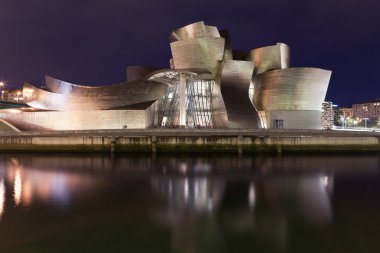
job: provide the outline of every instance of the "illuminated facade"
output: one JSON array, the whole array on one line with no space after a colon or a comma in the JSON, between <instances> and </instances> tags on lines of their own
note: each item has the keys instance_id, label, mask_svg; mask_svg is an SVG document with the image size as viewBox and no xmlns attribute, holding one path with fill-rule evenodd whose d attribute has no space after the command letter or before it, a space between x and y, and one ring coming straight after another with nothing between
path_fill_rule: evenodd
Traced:
<instances>
[{"instance_id":1,"label":"illuminated facade","mask_svg":"<svg viewBox=\"0 0 380 253\"><path fill-rule=\"evenodd\" d=\"M374 101L370 101L354 104L352 106L352 111L353 117L361 119L368 118L380 118L380 100L376 100Z\"/></svg>"},{"instance_id":2,"label":"illuminated facade","mask_svg":"<svg viewBox=\"0 0 380 253\"><path fill-rule=\"evenodd\" d=\"M322 106L332 71L312 68L290 68L290 48L282 43L245 52L232 50L229 34L226 30L219 31L215 26L207 26L201 21L173 31L170 37L170 46L172 53L169 69L160 69L142 66L127 67L127 82L106 86L77 85L47 76L45 89L41 89L27 83L23 87L24 102L30 106L15 113L4 111L0 112L0 117L15 125L27 130L37 129L56 130L109 129L134 128L168 127L258 128L279 128L322 129Z\"/></svg>"}]
</instances>

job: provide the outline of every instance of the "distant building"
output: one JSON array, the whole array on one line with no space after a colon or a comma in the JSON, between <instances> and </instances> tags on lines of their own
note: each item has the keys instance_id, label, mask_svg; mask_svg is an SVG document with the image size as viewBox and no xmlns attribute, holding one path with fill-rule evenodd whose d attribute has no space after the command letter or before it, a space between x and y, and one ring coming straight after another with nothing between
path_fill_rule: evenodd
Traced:
<instances>
[{"instance_id":1,"label":"distant building","mask_svg":"<svg viewBox=\"0 0 380 253\"><path fill-rule=\"evenodd\" d=\"M0 91L1 100L5 101L16 102L23 102L24 98L23 97L23 93L21 90L17 89L5 89Z\"/></svg>"},{"instance_id":2,"label":"distant building","mask_svg":"<svg viewBox=\"0 0 380 253\"><path fill-rule=\"evenodd\" d=\"M6 95L7 100L13 102L22 102L24 98L23 99L23 95L22 91L21 91L17 89L13 90L10 90L3 95Z\"/></svg>"},{"instance_id":3,"label":"distant building","mask_svg":"<svg viewBox=\"0 0 380 253\"><path fill-rule=\"evenodd\" d=\"M334 120L339 120L341 118L354 118L353 109L354 108L348 107L335 107L334 110Z\"/></svg>"},{"instance_id":4,"label":"distant building","mask_svg":"<svg viewBox=\"0 0 380 253\"><path fill-rule=\"evenodd\" d=\"M353 117L361 119L366 118L376 118L374 117L380 118L380 100L375 100L373 101L369 101L355 104L354 103L352 107L353 113Z\"/></svg>"}]
</instances>

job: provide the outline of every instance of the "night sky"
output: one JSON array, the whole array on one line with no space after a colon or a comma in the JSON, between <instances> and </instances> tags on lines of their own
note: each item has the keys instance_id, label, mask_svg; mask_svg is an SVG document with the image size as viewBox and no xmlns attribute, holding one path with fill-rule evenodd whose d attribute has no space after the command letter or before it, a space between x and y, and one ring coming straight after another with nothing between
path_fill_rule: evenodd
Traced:
<instances>
[{"instance_id":1,"label":"night sky","mask_svg":"<svg viewBox=\"0 0 380 253\"><path fill-rule=\"evenodd\" d=\"M0 0L0 79L7 82L8 86L20 87L25 80L37 85L42 83L45 74L67 81L80 84L105 85L126 80L125 67L131 65L142 65L167 67L170 56L169 38L171 31L191 23L203 20L206 24L228 29L231 35L233 48L248 50L281 42L288 44L291 49L291 66L302 67L318 67L332 70L333 72L326 99L341 105L372 99L380 98L380 0L236 0L232 1L210 0L103 0L31 0L27 1L15 0Z\"/></svg>"}]
</instances>

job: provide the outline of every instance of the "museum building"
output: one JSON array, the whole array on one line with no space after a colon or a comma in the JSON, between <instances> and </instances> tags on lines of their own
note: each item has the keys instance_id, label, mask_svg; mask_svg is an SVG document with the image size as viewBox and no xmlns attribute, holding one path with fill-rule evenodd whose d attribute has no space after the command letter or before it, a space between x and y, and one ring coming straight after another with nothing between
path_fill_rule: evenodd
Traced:
<instances>
[{"instance_id":1,"label":"museum building","mask_svg":"<svg viewBox=\"0 0 380 253\"><path fill-rule=\"evenodd\" d=\"M170 37L170 45L172 56L168 69L161 69L143 66L127 66L127 81L117 84L104 86L78 85L46 76L44 89L25 82L23 89L23 98L28 107L17 109L0 110L0 118L22 130L81 130L166 127L253 128L318 129L322 129L322 108L332 71L315 68L290 68L290 48L285 44L281 43L248 51L233 50L228 30L219 30L215 27L206 25L201 21L173 31Z\"/></svg>"}]
</instances>

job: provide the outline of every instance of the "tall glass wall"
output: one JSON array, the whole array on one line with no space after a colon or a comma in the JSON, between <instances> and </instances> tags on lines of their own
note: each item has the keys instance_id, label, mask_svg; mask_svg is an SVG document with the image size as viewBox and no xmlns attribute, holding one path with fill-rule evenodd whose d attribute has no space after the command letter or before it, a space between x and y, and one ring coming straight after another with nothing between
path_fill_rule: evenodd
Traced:
<instances>
[{"instance_id":1,"label":"tall glass wall","mask_svg":"<svg viewBox=\"0 0 380 253\"><path fill-rule=\"evenodd\" d=\"M179 107L181 98L187 100L186 101L186 127L213 127L213 122L211 105L212 99L212 90L214 85L214 81L202 80L187 80L186 83L185 95L183 98L180 95L180 86L179 81L172 85L171 85L164 97L158 102L157 114L158 118L158 125L164 127L171 127L180 126L180 109Z\"/></svg>"}]
</instances>

